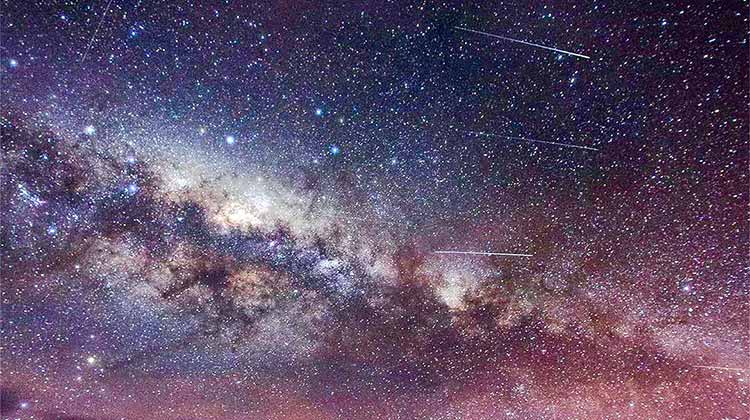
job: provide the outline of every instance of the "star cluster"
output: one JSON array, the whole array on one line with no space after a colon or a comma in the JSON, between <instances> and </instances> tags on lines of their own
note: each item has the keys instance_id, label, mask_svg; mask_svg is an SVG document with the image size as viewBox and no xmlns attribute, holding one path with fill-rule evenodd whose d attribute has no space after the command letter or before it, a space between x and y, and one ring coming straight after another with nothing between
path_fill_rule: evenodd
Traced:
<instances>
[{"instance_id":1,"label":"star cluster","mask_svg":"<svg viewBox=\"0 0 750 420\"><path fill-rule=\"evenodd\" d=\"M263 419L746 418L750 410L748 250L748 3L669 4L608 2L544 4L376 1L367 3L114 0L3 2L0 77L3 95L0 113L1 184L0 269L2 285L0 414L5 418Z\"/></svg>"}]
</instances>

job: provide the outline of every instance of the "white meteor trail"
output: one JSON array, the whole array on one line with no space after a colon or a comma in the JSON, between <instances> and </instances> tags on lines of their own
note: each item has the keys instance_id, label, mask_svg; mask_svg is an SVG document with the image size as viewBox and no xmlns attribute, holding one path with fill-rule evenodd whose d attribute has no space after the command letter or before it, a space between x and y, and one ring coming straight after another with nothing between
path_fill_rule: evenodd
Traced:
<instances>
[{"instance_id":1,"label":"white meteor trail","mask_svg":"<svg viewBox=\"0 0 750 420\"><path fill-rule=\"evenodd\" d=\"M454 26L454 28L460 30L464 31L483 35L508 41L519 43L526 45L549 50L578 57L588 59L591 57L584 55L580 54L538 44L494 34L476 30Z\"/></svg>"},{"instance_id":2,"label":"white meteor trail","mask_svg":"<svg viewBox=\"0 0 750 420\"><path fill-rule=\"evenodd\" d=\"M106 6L103 14L85 50L80 63L83 63L92 46L98 32L111 6L112 0L109 0Z\"/></svg>"},{"instance_id":3,"label":"white meteor trail","mask_svg":"<svg viewBox=\"0 0 750 420\"><path fill-rule=\"evenodd\" d=\"M471 255L494 256L499 256L522 257L531 257L534 255L530 254L508 253L491 252L473 251L465 251L443 250L434 251L435 254L452 254Z\"/></svg>"},{"instance_id":4,"label":"white meteor trail","mask_svg":"<svg viewBox=\"0 0 750 420\"><path fill-rule=\"evenodd\" d=\"M479 136L496 137L515 140L553 145L564 147L583 149L587 150L598 151L599 149L587 146L578 145L572 144L532 139L528 138L511 136L498 135L496 134L481 132L467 131L465 132Z\"/></svg>"},{"instance_id":5,"label":"white meteor trail","mask_svg":"<svg viewBox=\"0 0 750 420\"><path fill-rule=\"evenodd\" d=\"M693 367L706 369L721 370L735 371L744 372L749 372L750 370L750 369L741 368L723 367L718 366L700 365L694 365Z\"/></svg>"}]
</instances>

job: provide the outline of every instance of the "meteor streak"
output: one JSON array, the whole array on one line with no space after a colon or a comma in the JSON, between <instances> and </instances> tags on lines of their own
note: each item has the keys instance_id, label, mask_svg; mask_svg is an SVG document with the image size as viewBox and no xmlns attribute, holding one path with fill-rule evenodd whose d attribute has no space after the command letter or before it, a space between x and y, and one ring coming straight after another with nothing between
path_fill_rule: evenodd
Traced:
<instances>
[{"instance_id":1,"label":"meteor streak","mask_svg":"<svg viewBox=\"0 0 750 420\"><path fill-rule=\"evenodd\" d=\"M564 147L584 149L587 150L598 151L599 149L587 146L556 142L540 140L533 139L522 137L508 136L500 135L489 133L481 132L467 131L465 132L479 136L496 137L515 140L553 145Z\"/></svg>"},{"instance_id":2,"label":"meteor streak","mask_svg":"<svg viewBox=\"0 0 750 420\"><path fill-rule=\"evenodd\" d=\"M100 29L103 22L111 6L112 0L109 0L107 4L103 14L90 40L85 50L80 63L83 63L92 46L97 34Z\"/></svg>"},{"instance_id":3,"label":"meteor streak","mask_svg":"<svg viewBox=\"0 0 750 420\"><path fill-rule=\"evenodd\" d=\"M718 366L700 365L695 365L692 367L707 369L720 370L737 371L742 372L746 372L750 371L750 369L742 368L722 367Z\"/></svg>"},{"instance_id":4,"label":"meteor streak","mask_svg":"<svg viewBox=\"0 0 750 420\"><path fill-rule=\"evenodd\" d=\"M549 50L570 55L586 59L590 59L590 57L585 55L580 54L542 45L520 40L498 35L476 30L454 26L455 29L487 36L531 46L535 47Z\"/></svg>"},{"instance_id":5,"label":"meteor streak","mask_svg":"<svg viewBox=\"0 0 750 420\"><path fill-rule=\"evenodd\" d=\"M435 254L454 254L471 255L494 256L500 256L523 257L532 257L532 254L508 253L491 252L473 251L465 251L443 250L434 251Z\"/></svg>"}]
</instances>

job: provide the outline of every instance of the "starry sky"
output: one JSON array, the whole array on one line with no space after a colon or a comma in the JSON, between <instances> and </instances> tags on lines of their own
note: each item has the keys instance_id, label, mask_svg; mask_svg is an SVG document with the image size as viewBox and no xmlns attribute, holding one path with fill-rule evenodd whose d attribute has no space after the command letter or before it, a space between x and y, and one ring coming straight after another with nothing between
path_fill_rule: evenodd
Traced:
<instances>
[{"instance_id":1,"label":"starry sky","mask_svg":"<svg viewBox=\"0 0 750 420\"><path fill-rule=\"evenodd\" d=\"M618 419L622 418L745 419L750 413L748 202L748 2L457 2L181 1L116 0L3 1L0 10L0 174L1 374L0 413L3 419Z\"/></svg>"}]
</instances>

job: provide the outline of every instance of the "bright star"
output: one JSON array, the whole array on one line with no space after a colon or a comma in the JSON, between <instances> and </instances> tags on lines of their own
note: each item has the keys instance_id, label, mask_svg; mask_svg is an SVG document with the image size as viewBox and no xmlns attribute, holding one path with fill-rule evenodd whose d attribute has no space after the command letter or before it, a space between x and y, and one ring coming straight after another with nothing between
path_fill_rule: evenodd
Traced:
<instances>
[{"instance_id":1,"label":"bright star","mask_svg":"<svg viewBox=\"0 0 750 420\"><path fill-rule=\"evenodd\" d=\"M322 116L324 111L323 110L322 108L316 108L315 111L315 115L318 116Z\"/></svg>"},{"instance_id":2,"label":"bright star","mask_svg":"<svg viewBox=\"0 0 750 420\"><path fill-rule=\"evenodd\" d=\"M83 133L90 136L95 134L96 132L96 128L92 125L88 125L84 128Z\"/></svg>"},{"instance_id":3,"label":"bright star","mask_svg":"<svg viewBox=\"0 0 750 420\"><path fill-rule=\"evenodd\" d=\"M225 140L227 144L232 145L236 143L236 139L234 136L230 135L229 135L227 136L226 136Z\"/></svg>"},{"instance_id":4,"label":"bright star","mask_svg":"<svg viewBox=\"0 0 750 420\"><path fill-rule=\"evenodd\" d=\"M12 68L14 68L18 66L18 61L15 59L10 59L9 62L9 66Z\"/></svg>"},{"instance_id":5,"label":"bright star","mask_svg":"<svg viewBox=\"0 0 750 420\"><path fill-rule=\"evenodd\" d=\"M340 154L341 151L339 147L335 145L331 145L329 149L331 155L336 155Z\"/></svg>"},{"instance_id":6,"label":"bright star","mask_svg":"<svg viewBox=\"0 0 750 420\"><path fill-rule=\"evenodd\" d=\"M126 192L132 195L136 194L138 192L139 188L137 184L133 183L130 183L126 188Z\"/></svg>"}]
</instances>

